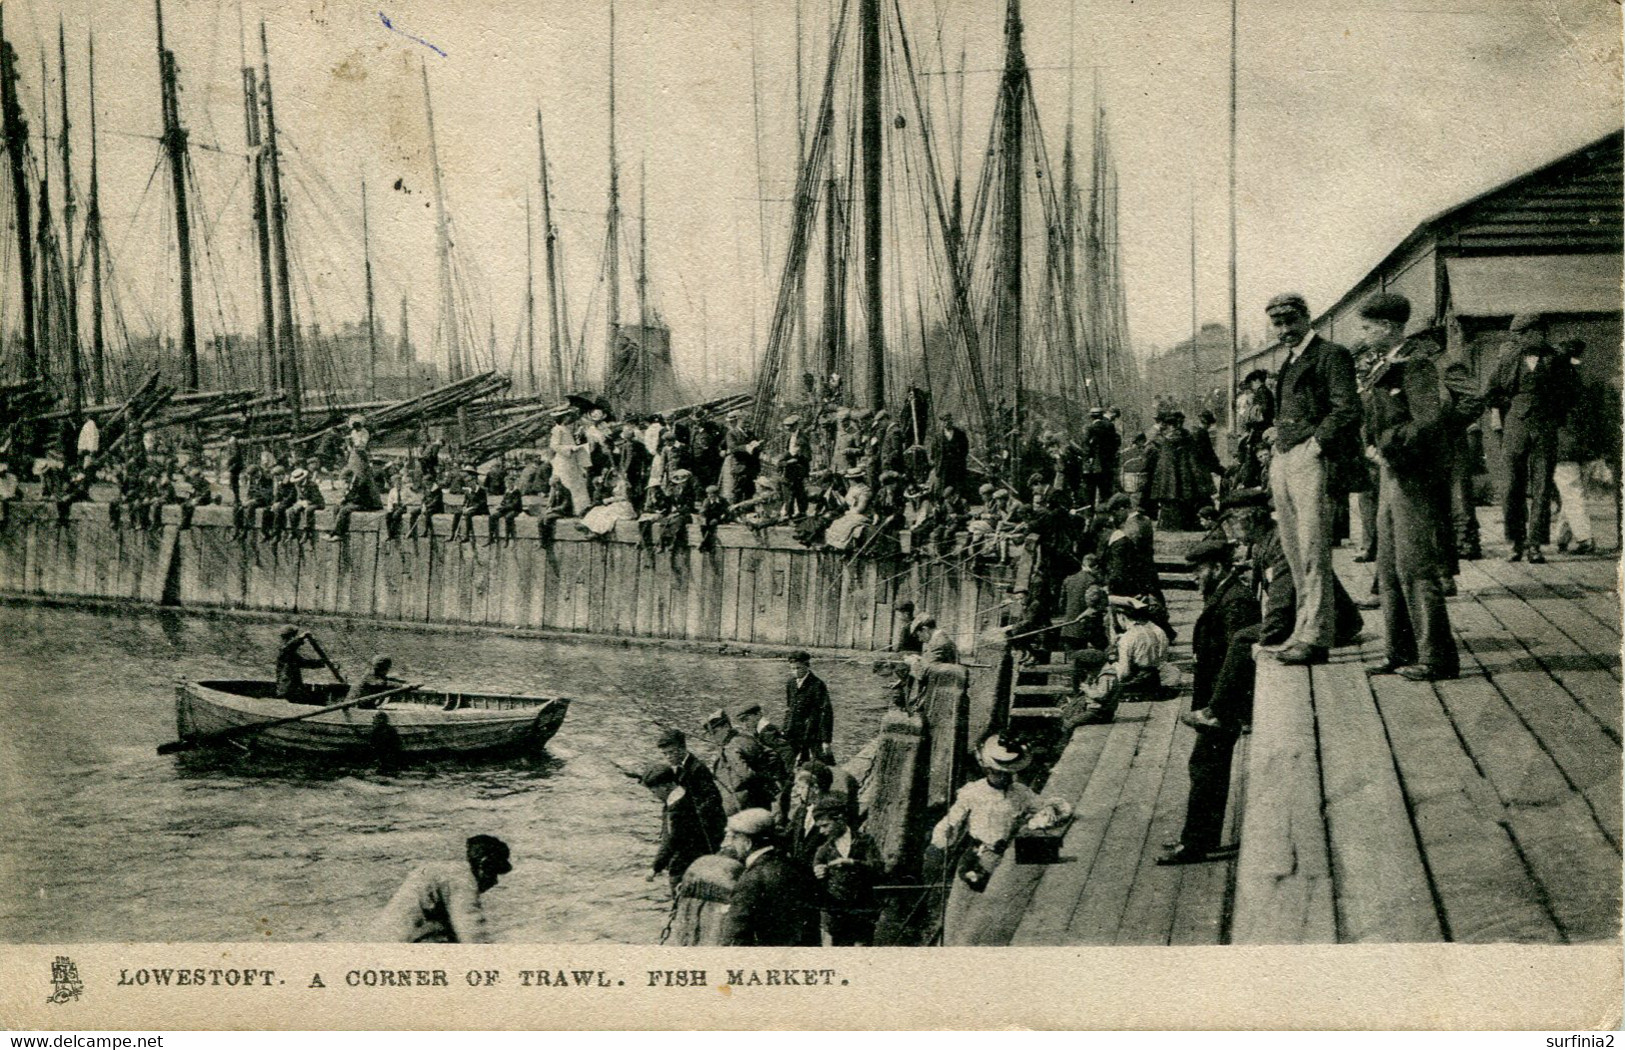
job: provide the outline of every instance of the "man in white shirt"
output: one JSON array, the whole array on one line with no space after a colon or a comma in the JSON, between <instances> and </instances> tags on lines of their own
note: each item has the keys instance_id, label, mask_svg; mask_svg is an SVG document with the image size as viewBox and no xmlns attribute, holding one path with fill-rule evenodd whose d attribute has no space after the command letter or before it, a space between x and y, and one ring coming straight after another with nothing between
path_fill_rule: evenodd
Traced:
<instances>
[{"instance_id":1,"label":"man in white shirt","mask_svg":"<svg viewBox=\"0 0 1625 1050\"><path fill-rule=\"evenodd\" d=\"M411 873L374 923L370 940L379 943L487 943L488 938L480 895L496 886L500 876L512 870L509 847L497 837L482 834L470 837L466 843L466 861L432 862L421 866Z\"/></svg>"}]
</instances>

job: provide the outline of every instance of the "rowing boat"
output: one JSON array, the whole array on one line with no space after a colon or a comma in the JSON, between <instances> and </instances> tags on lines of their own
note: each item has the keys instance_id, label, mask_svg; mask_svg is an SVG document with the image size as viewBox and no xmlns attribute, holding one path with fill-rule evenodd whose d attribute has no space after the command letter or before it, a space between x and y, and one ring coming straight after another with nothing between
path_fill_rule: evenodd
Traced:
<instances>
[{"instance_id":1,"label":"rowing boat","mask_svg":"<svg viewBox=\"0 0 1625 1050\"><path fill-rule=\"evenodd\" d=\"M465 757L539 753L560 727L568 711L569 699L415 689L392 696L376 709L352 707L270 726L261 731L227 732L302 715L310 716L314 708L343 702L347 688L339 684L306 685L312 704L294 704L273 696L274 683L262 680L223 680L178 683L176 713L178 735L183 739L224 732L231 745L249 750L330 758L375 758L385 755L405 759L453 756Z\"/></svg>"}]
</instances>

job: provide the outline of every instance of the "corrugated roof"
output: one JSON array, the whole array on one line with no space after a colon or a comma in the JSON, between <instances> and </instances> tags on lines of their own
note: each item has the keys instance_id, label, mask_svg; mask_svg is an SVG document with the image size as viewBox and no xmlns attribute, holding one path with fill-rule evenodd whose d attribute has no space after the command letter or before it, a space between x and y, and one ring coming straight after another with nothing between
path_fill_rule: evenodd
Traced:
<instances>
[{"instance_id":1,"label":"corrugated roof","mask_svg":"<svg viewBox=\"0 0 1625 1050\"><path fill-rule=\"evenodd\" d=\"M1625 216L1621 202L1620 173L1625 170L1625 129L1617 130L1425 219L1403 240L1314 320L1317 327L1347 305L1355 294L1430 238L1441 238L1458 231L1502 199L1561 178L1569 169L1579 169L1573 199L1551 201L1543 217L1520 223L1516 215L1504 216L1474 235L1474 247L1503 251L1522 236L1527 239L1529 225L1569 220L1570 233L1563 235L1565 245L1577 239L1595 239L1599 248L1616 247L1623 235L1621 222L1616 221L1607 227L1589 222L1585 217L1600 208ZM1256 359L1277 348L1273 341L1240 360L1239 364ZM1590 227L1599 231L1595 237L1585 238L1580 229Z\"/></svg>"}]
</instances>

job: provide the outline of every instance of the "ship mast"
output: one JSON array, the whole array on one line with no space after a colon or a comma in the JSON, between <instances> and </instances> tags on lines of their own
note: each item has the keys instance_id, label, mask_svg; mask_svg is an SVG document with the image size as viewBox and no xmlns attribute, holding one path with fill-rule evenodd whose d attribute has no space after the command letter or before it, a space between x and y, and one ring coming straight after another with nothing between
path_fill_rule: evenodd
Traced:
<instances>
[{"instance_id":1,"label":"ship mast","mask_svg":"<svg viewBox=\"0 0 1625 1050\"><path fill-rule=\"evenodd\" d=\"M90 176L85 233L87 253L91 271L91 320L92 326L91 349L91 397L94 402L103 404L108 394L105 365L105 337L103 323L102 259L103 239L99 201L99 177L95 83L94 41L92 36L88 43L88 79L90 110Z\"/></svg>"},{"instance_id":2,"label":"ship mast","mask_svg":"<svg viewBox=\"0 0 1625 1050\"><path fill-rule=\"evenodd\" d=\"M376 327L373 276L370 252L370 235L366 183L364 177L361 182L363 246L369 383L370 397L375 401L378 397L378 353Z\"/></svg>"},{"instance_id":3,"label":"ship mast","mask_svg":"<svg viewBox=\"0 0 1625 1050\"><path fill-rule=\"evenodd\" d=\"M527 192L525 208L526 252L525 329L527 391L533 395L539 392L536 371L533 229L531 200Z\"/></svg>"},{"instance_id":4,"label":"ship mast","mask_svg":"<svg viewBox=\"0 0 1625 1050\"><path fill-rule=\"evenodd\" d=\"M63 23L59 20L59 76L61 115L60 144L64 201L63 212L64 234L64 275L66 298L66 324L67 350L71 364L75 409L83 404L84 380L80 350L77 281L74 266L74 222L77 211L77 203L72 177L65 35Z\"/></svg>"},{"instance_id":5,"label":"ship mast","mask_svg":"<svg viewBox=\"0 0 1625 1050\"><path fill-rule=\"evenodd\" d=\"M260 284L261 318L258 361L259 381L265 392L277 391L281 384L276 342L276 329L270 235L267 202L266 162L260 122L258 76L248 60L239 6L240 34L240 60L243 83L245 139L248 149L248 163L252 166L254 187L252 210Z\"/></svg>"},{"instance_id":6,"label":"ship mast","mask_svg":"<svg viewBox=\"0 0 1625 1050\"><path fill-rule=\"evenodd\" d=\"M638 367L639 383L639 408L641 414L648 414L650 407L650 386L649 381L650 367L649 342L650 318L648 296L648 270L646 212L647 207L646 184L646 161L640 158L639 187L639 223L638 227L639 247L637 285L640 330Z\"/></svg>"},{"instance_id":7,"label":"ship mast","mask_svg":"<svg viewBox=\"0 0 1625 1050\"><path fill-rule=\"evenodd\" d=\"M188 134L179 117L176 57L165 47L162 0L154 0L155 8L163 126L163 143L169 159L180 270L181 348L183 358L183 389L197 391L199 384L199 366L195 315L191 234L187 187L185 174Z\"/></svg>"},{"instance_id":8,"label":"ship mast","mask_svg":"<svg viewBox=\"0 0 1625 1050\"><path fill-rule=\"evenodd\" d=\"M541 113L538 108L537 121L542 217L544 229L544 250L549 316L549 359L552 393L559 397L563 396L569 384L563 361L563 345L567 322L563 315L559 283L557 252L557 232L552 219L550 186Z\"/></svg>"},{"instance_id":9,"label":"ship mast","mask_svg":"<svg viewBox=\"0 0 1625 1050\"><path fill-rule=\"evenodd\" d=\"M464 364L458 337L450 256L451 244L443 184L443 176L438 157L435 128L426 64L421 68L429 139L437 224L437 257L439 273L440 306L439 335L446 349L451 380L456 381L464 378Z\"/></svg>"},{"instance_id":10,"label":"ship mast","mask_svg":"<svg viewBox=\"0 0 1625 1050\"><path fill-rule=\"evenodd\" d=\"M28 129L17 95L17 82L20 76L16 66L17 53L4 38L2 21L0 24L0 112L10 171L18 237L19 271L23 312L23 381L42 379L36 314L34 245L31 239L31 200L27 184L26 159ZM0 18L3 18L3 5L0 5Z\"/></svg>"},{"instance_id":11,"label":"ship mast","mask_svg":"<svg viewBox=\"0 0 1625 1050\"><path fill-rule=\"evenodd\" d=\"M803 0L795 0L795 109L797 136L797 162L806 155L807 126L804 97L803 26ZM796 367L788 385L789 401L794 402L800 399L802 391L802 377L810 370L808 316L806 288L806 274L802 273L800 282L797 323L798 334Z\"/></svg>"},{"instance_id":12,"label":"ship mast","mask_svg":"<svg viewBox=\"0 0 1625 1050\"><path fill-rule=\"evenodd\" d=\"M49 182L49 159L51 135L48 100L42 97L42 150L40 168L39 220L37 236L41 275L39 294L41 309L42 331L53 344L62 342L57 336L65 333L65 325L60 333L53 323L53 306L55 318L62 320L63 302L58 297L64 290L63 256L59 253L52 221ZM68 405L75 413L83 406L83 379L75 346L62 346L66 360L68 376ZM48 76L43 46L40 53L41 84L42 96L48 91Z\"/></svg>"},{"instance_id":13,"label":"ship mast","mask_svg":"<svg viewBox=\"0 0 1625 1050\"><path fill-rule=\"evenodd\" d=\"M606 242L606 254L608 293L606 310L607 338L604 385L606 392L612 383L620 319L619 227L620 219L618 168L616 141L615 0L609 0L609 17L608 118L609 122L608 151L609 173L609 188Z\"/></svg>"},{"instance_id":14,"label":"ship mast","mask_svg":"<svg viewBox=\"0 0 1625 1050\"><path fill-rule=\"evenodd\" d=\"M879 0L860 0L858 21L860 62L862 185L864 236L864 307L867 330L867 407L877 411L885 407L885 371L886 357L883 324L882 221L882 117L881 10Z\"/></svg>"},{"instance_id":15,"label":"ship mast","mask_svg":"<svg viewBox=\"0 0 1625 1050\"><path fill-rule=\"evenodd\" d=\"M265 121L265 145L264 162L267 168L269 201L268 214L277 279L276 297L279 313L277 358L281 367L282 388L291 412L292 427L296 434L301 428L303 395L297 348L297 331L293 316L291 278L287 238L286 199L282 191L279 154L266 29L263 19L260 24L263 75L261 84Z\"/></svg>"},{"instance_id":16,"label":"ship mast","mask_svg":"<svg viewBox=\"0 0 1625 1050\"><path fill-rule=\"evenodd\" d=\"M1004 122L1000 131L1000 226L995 309L994 350L998 379L996 389L1009 389L1011 398L1009 419L1000 423L1007 433L989 436L1008 450L1010 477L1021 477L1019 458L1023 420L1023 383L1021 333L1023 302L1023 214L1022 177L1027 74L1022 46L1019 0L1008 0L1006 23L1006 55L1000 105Z\"/></svg>"}]
</instances>

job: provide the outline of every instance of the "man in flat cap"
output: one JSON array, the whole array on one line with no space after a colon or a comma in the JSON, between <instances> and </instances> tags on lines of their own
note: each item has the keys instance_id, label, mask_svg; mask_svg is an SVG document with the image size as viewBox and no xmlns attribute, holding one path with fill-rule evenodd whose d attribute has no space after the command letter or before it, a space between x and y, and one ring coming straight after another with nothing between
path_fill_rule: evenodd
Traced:
<instances>
[{"instance_id":1,"label":"man in flat cap","mask_svg":"<svg viewBox=\"0 0 1625 1050\"><path fill-rule=\"evenodd\" d=\"M830 759L833 731L833 710L826 683L811 670L809 653L797 651L789 655L790 674L786 680L786 702L785 733L793 749L793 762L809 758Z\"/></svg>"},{"instance_id":2,"label":"man in flat cap","mask_svg":"<svg viewBox=\"0 0 1625 1050\"><path fill-rule=\"evenodd\" d=\"M1570 372L1549 346L1547 322L1539 314L1525 313L1512 318L1509 345L1483 387L1485 405L1498 411L1504 476L1503 516L1509 561L1545 562L1540 548L1548 537L1556 432L1571 394Z\"/></svg>"},{"instance_id":3,"label":"man in flat cap","mask_svg":"<svg viewBox=\"0 0 1625 1050\"><path fill-rule=\"evenodd\" d=\"M1240 735L1239 722L1217 716L1209 709L1217 692L1244 693L1250 701L1255 665L1245 652L1238 654L1232 643L1236 636L1259 623L1260 611L1243 569L1233 563L1234 549L1230 543L1215 539L1201 542L1186 555L1205 602L1194 626L1192 645L1195 658L1192 711L1182 719L1199 732L1188 763L1190 786L1185 825L1179 841L1157 860L1164 865L1200 862L1218 858L1224 815L1228 797L1234 744Z\"/></svg>"},{"instance_id":4,"label":"man in flat cap","mask_svg":"<svg viewBox=\"0 0 1625 1050\"><path fill-rule=\"evenodd\" d=\"M657 748L674 775L675 783L692 800L706 843L706 852L714 852L720 845L726 818L721 793L714 775L701 761L688 750L685 733L677 729L669 728L662 731L657 740Z\"/></svg>"},{"instance_id":5,"label":"man in flat cap","mask_svg":"<svg viewBox=\"0 0 1625 1050\"><path fill-rule=\"evenodd\" d=\"M1332 499L1339 466L1357 455L1360 409L1351 355L1347 349L1320 337L1312 329L1306 300L1294 292L1272 298L1265 308L1275 337L1288 351L1278 373L1270 481L1283 544L1297 591L1297 616L1292 635L1274 657L1284 664L1324 663L1335 637L1332 589Z\"/></svg>"},{"instance_id":6,"label":"man in flat cap","mask_svg":"<svg viewBox=\"0 0 1625 1050\"><path fill-rule=\"evenodd\" d=\"M818 914L815 905L820 892L809 868L778 847L773 816L767 809L744 809L727 821L727 849L744 860L744 869L735 882L721 938L723 945L753 947L798 947L819 945Z\"/></svg>"},{"instance_id":7,"label":"man in flat cap","mask_svg":"<svg viewBox=\"0 0 1625 1050\"><path fill-rule=\"evenodd\" d=\"M1417 682L1457 677L1460 662L1446 612L1444 590L1450 576L1447 552L1442 549L1444 508L1448 507L1447 472L1440 469L1439 450L1448 422L1442 402L1439 377L1426 340L1404 336L1411 305L1405 297L1386 292L1366 300L1358 310L1362 345L1383 355L1369 371L1364 391L1368 453L1378 466L1377 531L1377 580L1385 631L1386 660L1374 673L1395 673Z\"/></svg>"}]
</instances>

